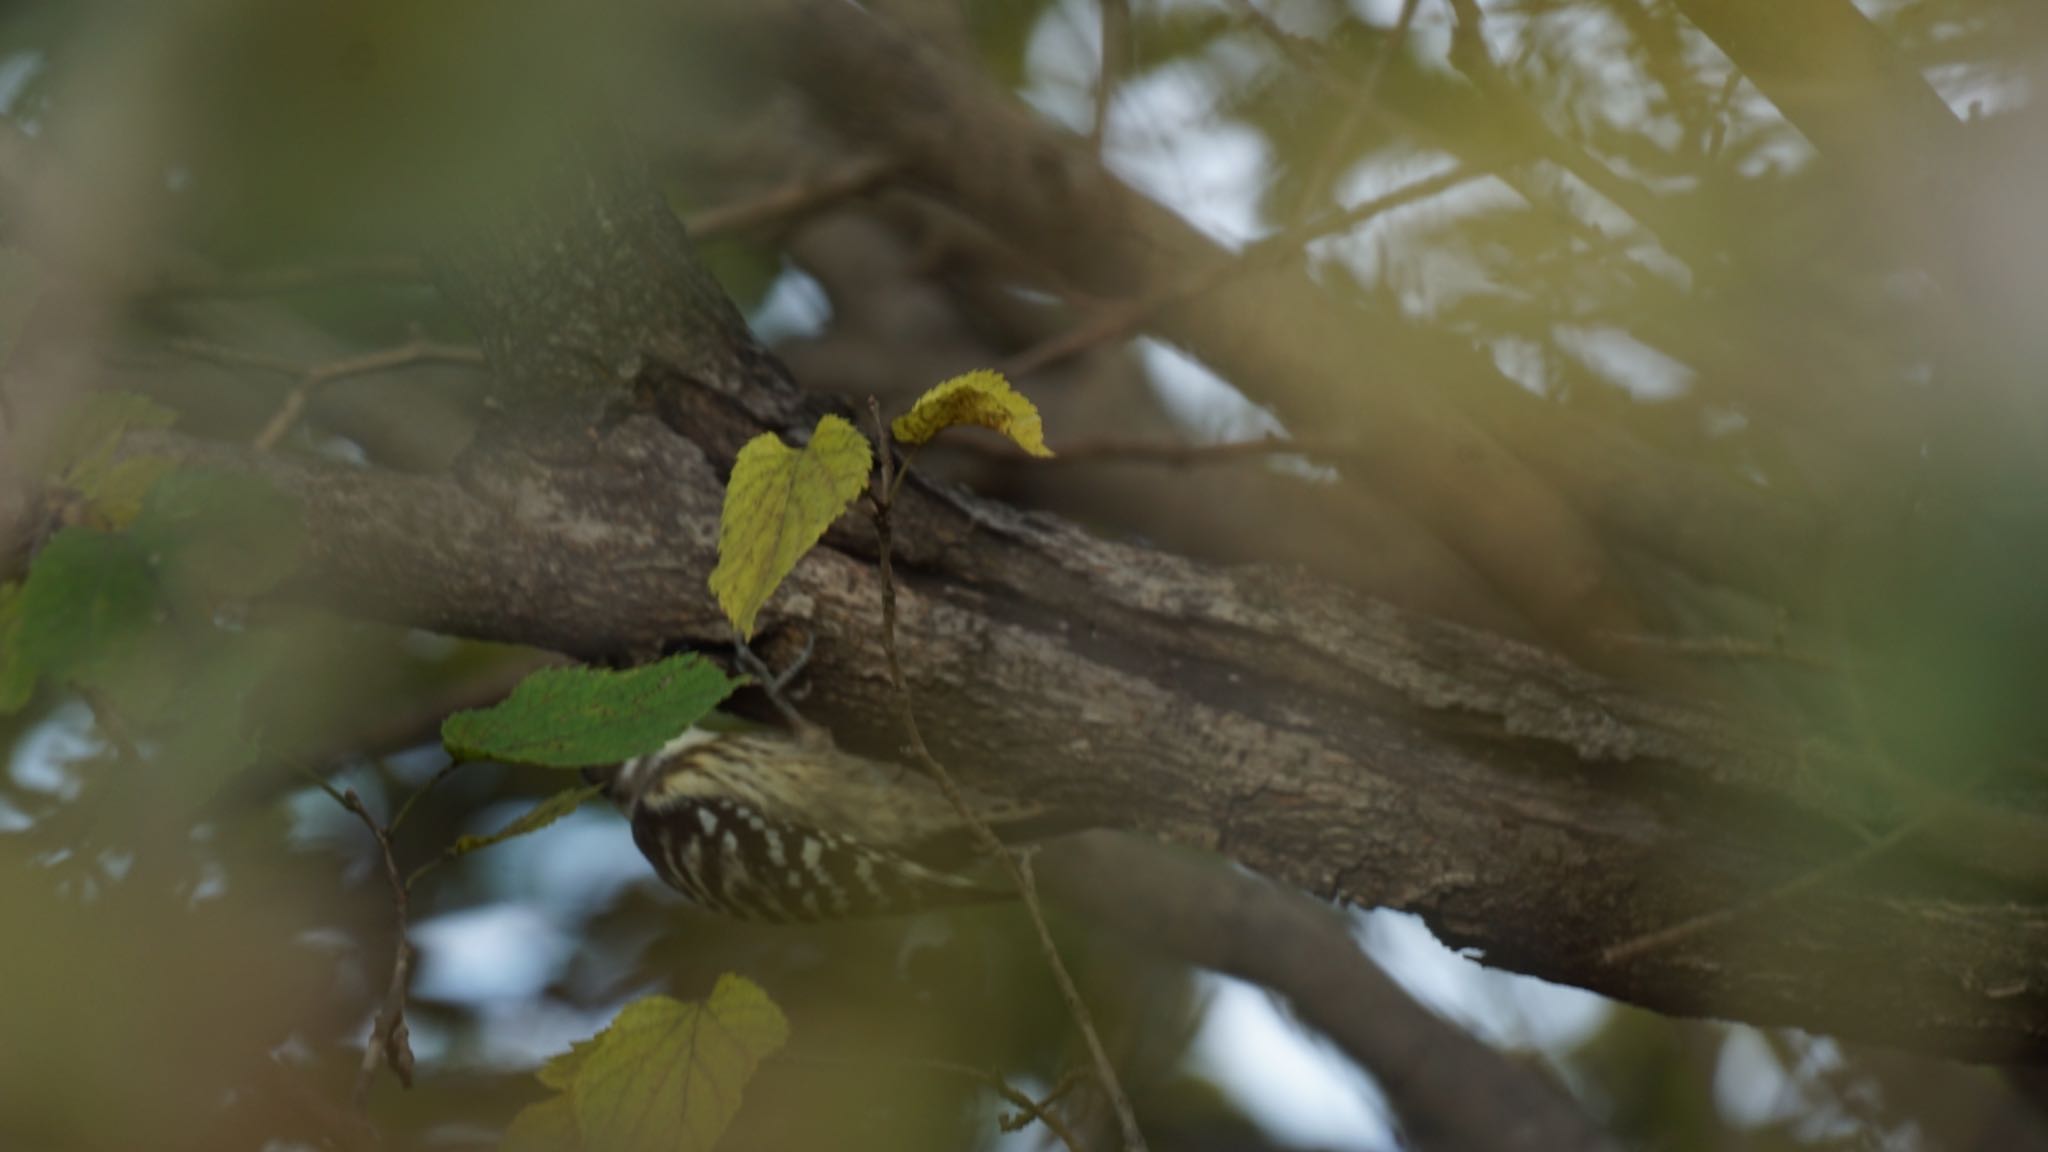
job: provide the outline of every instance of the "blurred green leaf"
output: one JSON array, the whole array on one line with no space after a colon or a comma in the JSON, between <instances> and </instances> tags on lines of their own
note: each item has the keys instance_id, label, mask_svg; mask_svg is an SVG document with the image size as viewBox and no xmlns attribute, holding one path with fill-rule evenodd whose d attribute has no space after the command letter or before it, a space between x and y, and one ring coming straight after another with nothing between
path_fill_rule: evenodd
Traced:
<instances>
[{"instance_id":1,"label":"blurred green leaf","mask_svg":"<svg viewBox=\"0 0 2048 1152\"><path fill-rule=\"evenodd\" d=\"M166 475L151 488L132 530L138 543L158 564L168 587L177 594L244 600L269 591L297 570L307 541L297 501L255 477L236 472L196 469Z\"/></svg>"},{"instance_id":2,"label":"blurred green leaf","mask_svg":"<svg viewBox=\"0 0 2048 1152\"><path fill-rule=\"evenodd\" d=\"M781 1011L758 986L731 973L720 978L708 1002L694 1005L655 995L627 1005L607 1028L577 1074L570 1096L583 1146L612 1152L702 1152L713 1147L739 1109L741 1091L762 1060L787 1041L788 1025Z\"/></svg>"},{"instance_id":3,"label":"blurred green leaf","mask_svg":"<svg viewBox=\"0 0 2048 1152\"><path fill-rule=\"evenodd\" d=\"M42 290L42 272L40 264L32 255L17 248L0 248L0 364L5 364L14 356Z\"/></svg>"},{"instance_id":4,"label":"blurred green leaf","mask_svg":"<svg viewBox=\"0 0 2048 1152\"><path fill-rule=\"evenodd\" d=\"M186 655L185 672L172 682L168 709L154 717L153 734L159 742L159 756L175 776L172 795L189 809L208 803L228 780L257 761L259 750L258 730L250 721L261 714L251 706L255 695L274 680L273 672L291 655L287 636L263 631L232 632L206 627L182 646Z\"/></svg>"},{"instance_id":5,"label":"blurred green leaf","mask_svg":"<svg viewBox=\"0 0 2048 1152\"><path fill-rule=\"evenodd\" d=\"M545 669L523 680L508 699L491 708L457 713L444 722L441 739L456 760L486 760L567 769L616 763L655 750L691 726L746 681L731 678L697 654L686 654L625 672L585 668Z\"/></svg>"},{"instance_id":6,"label":"blurred green leaf","mask_svg":"<svg viewBox=\"0 0 2048 1152\"><path fill-rule=\"evenodd\" d=\"M462 856L545 828L574 811L586 801L598 795L603 790L596 786L586 786L560 791L537 804L495 833L484 836L470 835L459 837L450 850L450 856Z\"/></svg>"},{"instance_id":7,"label":"blurred green leaf","mask_svg":"<svg viewBox=\"0 0 2048 1152\"><path fill-rule=\"evenodd\" d=\"M75 526L55 534L36 557L16 608L20 616L15 642L16 658L43 675L60 678L91 662L98 661L118 645L131 641L149 625L157 600L156 584L144 554L126 537Z\"/></svg>"},{"instance_id":8,"label":"blurred green leaf","mask_svg":"<svg viewBox=\"0 0 2048 1152\"><path fill-rule=\"evenodd\" d=\"M21 655L19 645L20 624L22 617L22 584L13 582L0 585L0 715L13 714L26 705L32 696L37 679L36 668Z\"/></svg>"}]
</instances>

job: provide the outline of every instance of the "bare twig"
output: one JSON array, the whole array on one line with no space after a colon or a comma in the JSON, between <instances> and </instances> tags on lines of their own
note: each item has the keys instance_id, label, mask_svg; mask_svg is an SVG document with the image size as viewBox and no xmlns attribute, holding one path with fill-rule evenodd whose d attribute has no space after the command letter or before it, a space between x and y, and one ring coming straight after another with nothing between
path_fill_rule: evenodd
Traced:
<instances>
[{"instance_id":1,"label":"bare twig","mask_svg":"<svg viewBox=\"0 0 2048 1152\"><path fill-rule=\"evenodd\" d=\"M878 401L870 396L869 405L874 422L880 459L881 498L873 500L873 519L877 536L884 630L883 645L890 680L899 705L900 719L918 763L937 783L983 849L1002 862L1016 888L1036 932L1042 954L1090 1054L1103 1089L1118 1118L1127 1152L1146 1152L1147 1146L1133 1109L1076 985L1066 968L1046 923L1027 858L1011 852L974 812L950 774L926 746L916 720L914 704L896 645L897 609L892 564L892 505L897 483L893 444Z\"/></svg>"},{"instance_id":2,"label":"bare twig","mask_svg":"<svg viewBox=\"0 0 2048 1152\"><path fill-rule=\"evenodd\" d=\"M1923 830L1930 821L1925 816L1904 822L1848 854L1756 896L1605 948L1598 956L1602 964L1620 963L1687 940L1704 932L1718 928L1815 889L1855 871L1890 852Z\"/></svg>"},{"instance_id":3,"label":"bare twig","mask_svg":"<svg viewBox=\"0 0 2048 1152\"><path fill-rule=\"evenodd\" d=\"M1230 463L1276 456L1296 456L1338 463L1364 459L1363 449L1350 445L1267 436L1258 439L1201 444L1152 439L1101 438L1058 445L1051 457L1034 457L1007 444L962 438L955 446L985 456L1043 467L1067 464L1136 463L1183 467Z\"/></svg>"},{"instance_id":4,"label":"bare twig","mask_svg":"<svg viewBox=\"0 0 2048 1152\"><path fill-rule=\"evenodd\" d=\"M362 821L377 842L393 901L397 944L385 998L374 1020L351 1097L358 1111L364 1109L379 1062L388 1064L406 1089L412 1087L414 1059L404 1018L409 981L415 954L409 940L409 886L396 861L389 828L379 823L352 789L340 792L323 782L321 788Z\"/></svg>"},{"instance_id":5,"label":"bare twig","mask_svg":"<svg viewBox=\"0 0 2048 1152\"><path fill-rule=\"evenodd\" d=\"M462 766L463 761L455 760L442 767L422 785L411 793L395 813L386 828L386 836L394 836L419 800Z\"/></svg>"},{"instance_id":6,"label":"bare twig","mask_svg":"<svg viewBox=\"0 0 2048 1152\"><path fill-rule=\"evenodd\" d=\"M933 1058L884 1056L882 1062L911 1069L938 1072L970 1079L983 1084L1003 1100L1019 1109L1019 1114L1001 1118L999 1124L1004 1132L1020 1131L1034 1120L1043 1124L1071 1152L1081 1152L1083 1145L1077 1134L1053 1109L1054 1105L1070 1091L1082 1073L1071 1073L1061 1078L1041 1099L1034 1099L994 1071L959 1062ZM876 1066L876 1057L866 1054L856 1057L810 1052L789 1052L778 1058L831 1067L846 1067L868 1070Z\"/></svg>"},{"instance_id":7,"label":"bare twig","mask_svg":"<svg viewBox=\"0 0 2048 1152\"><path fill-rule=\"evenodd\" d=\"M1701 245L1647 189L1616 174L1606 163L1551 128L1544 116L1530 104L1493 59L1483 31L1484 12L1476 0L1448 0L1456 16L1450 60L1508 117L1535 156L1548 161L1634 220L1668 252L1697 269L1710 263L1715 254Z\"/></svg>"},{"instance_id":8,"label":"bare twig","mask_svg":"<svg viewBox=\"0 0 2048 1152\"><path fill-rule=\"evenodd\" d=\"M1100 19L1100 58L1089 139L1091 150L1100 158L1104 146L1113 93L1119 79L1130 36L1130 15L1127 0L1097 0Z\"/></svg>"},{"instance_id":9,"label":"bare twig","mask_svg":"<svg viewBox=\"0 0 2048 1152\"><path fill-rule=\"evenodd\" d=\"M774 672L751 648L738 630L733 630L734 662L740 671L751 677L767 697L771 704L802 740L814 744L830 744L831 738L827 730L804 717L789 698L786 690L807 664L815 647L815 634L807 636L802 652L780 673Z\"/></svg>"},{"instance_id":10,"label":"bare twig","mask_svg":"<svg viewBox=\"0 0 2048 1152\"><path fill-rule=\"evenodd\" d=\"M1343 210L1326 214L1257 241L1231 257L1148 294L1103 306L1081 323L1007 359L998 370L1016 377L1046 367L1083 351L1132 332L1167 307L1221 287L1232 280L1270 266L1294 254L1305 243L1347 231L1387 211L1426 199L1478 177L1478 173L1460 165Z\"/></svg>"},{"instance_id":11,"label":"bare twig","mask_svg":"<svg viewBox=\"0 0 2048 1152\"><path fill-rule=\"evenodd\" d=\"M1731 68L1713 103L1711 128L1702 146L1701 159L1711 162L1719 161L1724 147L1734 100L1744 76L1740 68Z\"/></svg>"},{"instance_id":12,"label":"bare twig","mask_svg":"<svg viewBox=\"0 0 2048 1152\"><path fill-rule=\"evenodd\" d=\"M899 166L893 159L879 156L861 156L817 174L804 176L750 197L690 214L685 220L686 231L695 238L707 238L807 216L838 203L866 193L892 175Z\"/></svg>"},{"instance_id":13,"label":"bare twig","mask_svg":"<svg viewBox=\"0 0 2048 1152\"><path fill-rule=\"evenodd\" d=\"M1072 1087L1072 1078L1065 1079L1041 1100L1035 1100L1029 1095L1013 1087L996 1074L960 1066L958 1071L974 1074L996 1094L1019 1110L1016 1114L999 1119L999 1126L1005 1133L1021 1131L1034 1121L1043 1125L1071 1152L1081 1152L1082 1145L1077 1135L1051 1107Z\"/></svg>"},{"instance_id":14,"label":"bare twig","mask_svg":"<svg viewBox=\"0 0 2048 1152\"><path fill-rule=\"evenodd\" d=\"M434 363L480 365L486 363L482 351L474 347L437 343L417 338L389 348L312 364L304 364L270 355L196 340L175 340L170 347L179 354L223 365L276 373L295 378L294 386L261 431L251 441L258 451L270 451L296 423L315 390L339 380L384 371Z\"/></svg>"},{"instance_id":15,"label":"bare twig","mask_svg":"<svg viewBox=\"0 0 2048 1152\"><path fill-rule=\"evenodd\" d=\"M1379 82L1391 60L1401 49L1419 6L1419 0L1404 0L1396 22L1359 85L1354 97L1346 103L1345 115L1320 152L1305 178L1293 218L1297 227L1311 219L1321 189L1335 177L1342 158L1370 114L1370 107L1376 100Z\"/></svg>"}]
</instances>

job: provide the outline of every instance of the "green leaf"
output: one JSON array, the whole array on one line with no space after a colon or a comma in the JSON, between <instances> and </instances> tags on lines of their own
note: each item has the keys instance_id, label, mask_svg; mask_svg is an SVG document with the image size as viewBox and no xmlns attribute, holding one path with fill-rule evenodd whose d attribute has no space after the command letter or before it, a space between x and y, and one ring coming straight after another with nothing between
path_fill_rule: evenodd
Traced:
<instances>
[{"instance_id":1,"label":"green leaf","mask_svg":"<svg viewBox=\"0 0 2048 1152\"><path fill-rule=\"evenodd\" d=\"M495 833L486 836L468 835L458 838L450 850L450 856L459 857L543 829L574 811L586 801L598 795L603 790L595 785L562 790L540 802Z\"/></svg>"},{"instance_id":2,"label":"green leaf","mask_svg":"<svg viewBox=\"0 0 2048 1152\"><path fill-rule=\"evenodd\" d=\"M22 586L18 583L0 584L0 715L13 714L25 706L31 698L38 678L36 667L23 657L20 651L19 636L22 617Z\"/></svg>"},{"instance_id":3,"label":"green leaf","mask_svg":"<svg viewBox=\"0 0 2048 1152\"><path fill-rule=\"evenodd\" d=\"M166 584L174 593L212 598L247 599L269 591L297 570L307 542L297 501L259 479L243 473L196 468L167 475L151 488L132 530L137 541L160 564Z\"/></svg>"},{"instance_id":4,"label":"green leaf","mask_svg":"<svg viewBox=\"0 0 2048 1152\"><path fill-rule=\"evenodd\" d=\"M506 700L491 708L454 714L443 724L442 739L447 750L456 760L488 760L545 767L578 768L617 763L656 750L692 725L746 681L732 679L697 654L686 654L625 672L585 668L545 669L524 679Z\"/></svg>"},{"instance_id":5,"label":"green leaf","mask_svg":"<svg viewBox=\"0 0 2048 1152\"><path fill-rule=\"evenodd\" d=\"M913 445L923 444L947 428L966 425L986 427L999 432L1032 456L1049 457L1054 454L1044 445L1041 418L1032 402L1017 392L999 372L980 370L952 378L927 391L907 413L892 422L891 431L897 441Z\"/></svg>"},{"instance_id":6,"label":"green leaf","mask_svg":"<svg viewBox=\"0 0 2048 1152\"><path fill-rule=\"evenodd\" d=\"M582 1147L578 1139L573 1103L569 1095L558 1095L522 1109L507 1128L500 1144L500 1152L575 1152Z\"/></svg>"},{"instance_id":7,"label":"green leaf","mask_svg":"<svg viewBox=\"0 0 2048 1152\"><path fill-rule=\"evenodd\" d=\"M156 645L159 670L165 657L182 660L163 694L164 708L144 721L158 742L160 758L176 781L164 790L165 798L195 809L213 800L224 783L257 760L259 749L257 728L264 716L257 699L293 655L290 636L270 631L229 632L188 620L182 626L163 629ZM110 696L119 708L122 692L110 685ZM95 679L111 681L114 671Z\"/></svg>"},{"instance_id":8,"label":"green leaf","mask_svg":"<svg viewBox=\"0 0 2048 1152\"><path fill-rule=\"evenodd\" d=\"M60 677L103 657L121 643L130 642L150 624L157 600L157 588L145 557L128 538L74 526L55 534L36 557L16 608L20 616L14 643L16 658L45 676Z\"/></svg>"},{"instance_id":9,"label":"green leaf","mask_svg":"<svg viewBox=\"0 0 2048 1152\"><path fill-rule=\"evenodd\" d=\"M758 986L731 974L721 977L708 1002L694 1005L655 995L624 1007L579 1069L570 1094L583 1146L608 1152L704 1152L712 1148L738 1110L742 1090L762 1060L787 1041L788 1025L782 1013Z\"/></svg>"},{"instance_id":10,"label":"green leaf","mask_svg":"<svg viewBox=\"0 0 2048 1152\"><path fill-rule=\"evenodd\" d=\"M719 561L708 583L725 614L744 637L752 637L759 610L790 571L861 492L872 466L872 452L866 439L847 421L829 414L820 420L807 446L793 450L771 434L758 435L740 450L725 494L718 542Z\"/></svg>"}]
</instances>

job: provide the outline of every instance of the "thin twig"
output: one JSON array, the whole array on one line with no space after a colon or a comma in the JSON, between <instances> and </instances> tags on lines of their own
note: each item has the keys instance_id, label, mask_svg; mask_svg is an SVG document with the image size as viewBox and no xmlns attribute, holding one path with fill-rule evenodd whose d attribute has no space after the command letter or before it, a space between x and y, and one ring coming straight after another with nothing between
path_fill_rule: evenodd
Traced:
<instances>
[{"instance_id":1,"label":"thin twig","mask_svg":"<svg viewBox=\"0 0 2048 1152\"><path fill-rule=\"evenodd\" d=\"M386 827L386 836L395 836L397 832L418 801L461 767L464 761L455 760L442 767L422 785L413 791L401 805Z\"/></svg>"},{"instance_id":2,"label":"thin twig","mask_svg":"<svg viewBox=\"0 0 2048 1152\"><path fill-rule=\"evenodd\" d=\"M315 390L340 380L363 375L426 364L485 364L484 352L474 347L439 343L416 338L402 344L357 355L308 364L251 351L195 340L174 340L170 346L176 353L226 366L270 372L295 378L294 386L251 443L258 452L270 451L297 422Z\"/></svg>"},{"instance_id":3,"label":"thin twig","mask_svg":"<svg viewBox=\"0 0 2048 1152\"><path fill-rule=\"evenodd\" d=\"M780 673L773 671L750 647L738 629L733 629L734 662L737 668L752 679L799 738L811 744L831 744L829 731L805 718L788 697L786 689L808 663L815 646L815 633L807 636L803 651Z\"/></svg>"},{"instance_id":4,"label":"thin twig","mask_svg":"<svg viewBox=\"0 0 2048 1152\"><path fill-rule=\"evenodd\" d=\"M1710 263L1715 253L1695 242L1649 190L1618 175L1603 161L1553 129L1540 111L1532 106L1494 60L1483 31L1484 11L1476 0L1448 0L1456 18L1449 60L1506 116L1533 154L1571 175L1592 192L1626 214L1669 253L1697 269Z\"/></svg>"},{"instance_id":5,"label":"thin twig","mask_svg":"<svg viewBox=\"0 0 2048 1152\"><path fill-rule=\"evenodd\" d=\"M1103 153L1114 91L1119 79L1124 56L1128 50L1130 31L1130 15L1127 0L1097 0L1100 20L1100 57L1089 140L1090 150L1100 157Z\"/></svg>"},{"instance_id":6,"label":"thin twig","mask_svg":"<svg viewBox=\"0 0 2048 1152\"><path fill-rule=\"evenodd\" d=\"M897 609L892 564L892 497L896 490L893 443L877 399L869 397L879 451L882 498L874 502L873 518L877 535L884 629L883 646L887 667L910 748L924 770L934 779L985 851L1001 860L1016 888L1036 932L1042 954L1089 1051L1104 1091L1118 1118L1127 1152L1146 1152L1147 1146L1133 1109L1075 983L1062 960L1045 919L1027 859L1009 851L984 821L975 814L949 772L933 755L923 740L896 643Z\"/></svg>"},{"instance_id":7,"label":"thin twig","mask_svg":"<svg viewBox=\"0 0 2048 1152\"><path fill-rule=\"evenodd\" d=\"M1052 1105L1071 1088L1071 1081L1064 1081L1042 1100L1035 1100L1029 1095L1015 1088L993 1073L981 1073L982 1082L1003 1099L1018 1109L1018 1113L1011 1116L999 1118L998 1125L1005 1133L1019 1132L1034 1121L1043 1125L1072 1152L1081 1152L1081 1144L1077 1135L1052 1109Z\"/></svg>"},{"instance_id":8,"label":"thin twig","mask_svg":"<svg viewBox=\"0 0 2048 1152\"><path fill-rule=\"evenodd\" d=\"M1358 131L1369 117L1369 105L1376 102L1379 83L1391 60L1402 48L1419 6L1419 0L1404 0L1398 18L1359 84L1355 97L1347 103L1344 117L1317 156L1303 183L1293 219L1296 226L1306 223L1311 217L1322 188L1336 176L1338 166Z\"/></svg>"},{"instance_id":9,"label":"thin twig","mask_svg":"<svg viewBox=\"0 0 2048 1152\"><path fill-rule=\"evenodd\" d=\"M954 446L979 455L1041 467L1081 464L1126 463L1185 467L1232 463L1274 456L1295 456L1335 463L1363 460L1366 453L1356 445L1291 439L1269 435L1257 439L1201 444L1154 439L1099 438L1056 445L1051 457L1034 457L1009 444L962 438Z\"/></svg>"},{"instance_id":10,"label":"thin twig","mask_svg":"<svg viewBox=\"0 0 2048 1152\"><path fill-rule=\"evenodd\" d=\"M1063 1076L1043 1098L1036 1099L1016 1088L996 1072L960 1062L922 1057L885 1057L879 1058L885 1063L959 1076L982 1083L1002 1099L1020 1110L1020 1115L1001 1118L999 1124L1005 1132L1019 1131L1034 1120L1043 1124L1071 1152L1082 1152L1082 1142L1070 1126L1053 1111L1053 1106L1070 1091L1077 1079L1076 1072ZM878 1058L865 1054L857 1058L810 1052L791 1052L777 1058L832 1067L848 1067L868 1070L875 1066Z\"/></svg>"},{"instance_id":11,"label":"thin twig","mask_svg":"<svg viewBox=\"0 0 2048 1152\"><path fill-rule=\"evenodd\" d=\"M817 174L804 176L774 187L757 195L693 213L684 218L686 231L693 237L702 239L812 215L825 208L866 193L895 173L901 165L890 157L861 156Z\"/></svg>"},{"instance_id":12,"label":"thin twig","mask_svg":"<svg viewBox=\"0 0 2048 1152\"><path fill-rule=\"evenodd\" d=\"M356 1077L352 1097L356 1108L363 1111L379 1062L388 1063L405 1088L412 1087L414 1059L404 1018L410 974L416 954L409 941L409 896L407 882L397 863L388 827L380 825L353 789L339 792L322 781L322 789L360 819L376 841L393 898L397 942L391 974L382 1006L374 1019L363 1060Z\"/></svg>"},{"instance_id":13,"label":"thin twig","mask_svg":"<svg viewBox=\"0 0 2048 1152\"><path fill-rule=\"evenodd\" d=\"M1241 252L1196 271L1177 282L1147 294L1103 306L1084 321L1009 358L997 369L1008 376L1019 376L1047 367L1085 350L1131 333L1165 308L1217 289L1234 279L1271 266L1289 257L1306 243L1348 231L1385 212L1437 195L1482 175L1460 164L1450 169L1348 208L1320 216L1247 245Z\"/></svg>"},{"instance_id":14,"label":"thin twig","mask_svg":"<svg viewBox=\"0 0 2048 1152\"><path fill-rule=\"evenodd\" d=\"M1848 854L1756 896L1605 948L1598 957L1601 964L1612 964L1630 960L1670 946L1751 915L1847 875L1894 850L1926 827L1929 819L1925 816L1906 821Z\"/></svg>"}]
</instances>

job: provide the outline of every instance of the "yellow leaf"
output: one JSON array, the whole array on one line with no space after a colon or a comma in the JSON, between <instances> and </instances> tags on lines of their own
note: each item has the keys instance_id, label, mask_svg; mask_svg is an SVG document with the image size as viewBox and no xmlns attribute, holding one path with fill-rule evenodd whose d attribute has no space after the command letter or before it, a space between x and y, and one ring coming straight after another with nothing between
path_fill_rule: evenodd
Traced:
<instances>
[{"instance_id":1,"label":"yellow leaf","mask_svg":"<svg viewBox=\"0 0 2048 1152\"><path fill-rule=\"evenodd\" d=\"M694 1005L655 995L624 1007L577 1068L570 1096L583 1147L611 1152L708 1152L737 1113L742 1091L762 1059L779 1049L788 1037L787 1020L762 989L746 980L730 974L721 977L708 1001Z\"/></svg>"},{"instance_id":2,"label":"yellow leaf","mask_svg":"<svg viewBox=\"0 0 2048 1152\"><path fill-rule=\"evenodd\" d=\"M109 530L119 530L133 523L141 513L146 496L155 483L172 469L174 461L166 457L138 456L115 462L100 460L74 470L69 478L71 485L90 500L90 524Z\"/></svg>"},{"instance_id":3,"label":"yellow leaf","mask_svg":"<svg viewBox=\"0 0 2048 1152\"><path fill-rule=\"evenodd\" d=\"M986 427L1004 435L1030 455L1047 458L1054 454L1044 445L1040 416L1032 402L1014 390L1000 373L981 369L947 380L925 393L908 412L891 423L894 439L907 444L922 444L946 428L963 425Z\"/></svg>"},{"instance_id":4,"label":"yellow leaf","mask_svg":"<svg viewBox=\"0 0 2048 1152\"><path fill-rule=\"evenodd\" d=\"M752 637L759 610L795 565L861 492L873 463L868 441L847 421L829 414L821 419L808 445L794 450L769 433L756 437L740 450L727 488L721 518L718 563L708 582L722 609L744 637Z\"/></svg>"}]
</instances>

